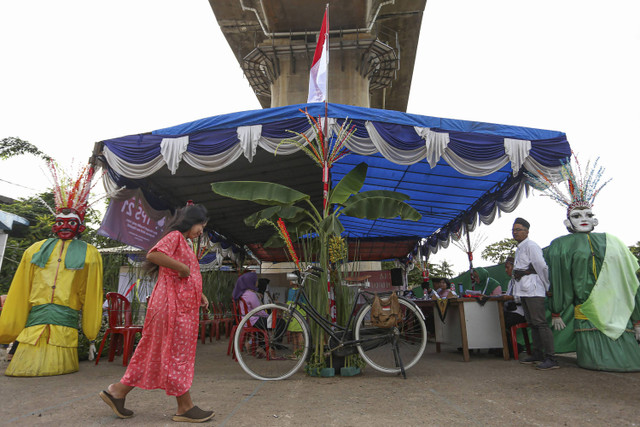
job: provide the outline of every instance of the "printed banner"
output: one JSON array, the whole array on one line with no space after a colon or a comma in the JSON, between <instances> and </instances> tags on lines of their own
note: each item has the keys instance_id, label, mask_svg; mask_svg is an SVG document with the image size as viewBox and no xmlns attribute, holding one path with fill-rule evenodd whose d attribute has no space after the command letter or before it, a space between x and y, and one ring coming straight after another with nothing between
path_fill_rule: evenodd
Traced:
<instances>
[{"instance_id":1,"label":"printed banner","mask_svg":"<svg viewBox=\"0 0 640 427\"><path fill-rule=\"evenodd\" d=\"M150 249L161 237L165 223L171 214L169 210L157 211L147 204L141 190L122 190L118 197L111 200L99 229L98 234L144 250Z\"/></svg>"}]
</instances>

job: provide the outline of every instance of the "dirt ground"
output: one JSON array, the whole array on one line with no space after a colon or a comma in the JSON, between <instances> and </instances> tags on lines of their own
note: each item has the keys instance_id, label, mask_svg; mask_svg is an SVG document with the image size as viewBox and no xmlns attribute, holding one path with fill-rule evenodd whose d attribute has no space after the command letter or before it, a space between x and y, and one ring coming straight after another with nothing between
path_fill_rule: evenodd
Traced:
<instances>
[{"instance_id":1,"label":"dirt ground","mask_svg":"<svg viewBox=\"0 0 640 427\"><path fill-rule=\"evenodd\" d=\"M495 357L485 351L472 353L471 362L465 363L455 348L443 347L442 353L436 353L434 344L429 344L421 362L408 371L407 379L379 373L369 368L356 377L313 378L301 372L284 381L263 382L252 379L226 354L227 340L198 345L195 379L191 391L195 403L204 409L215 409L216 415L209 425L232 426L364 426L387 425L420 426L428 425L523 426L640 426L640 373L618 373L591 371L577 367L574 357L559 357L561 370L537 371L533 367ZM134 390L127 399L127 407L135 411L135 416L127 420L119 420L97 394L110 383L119 380L125 370L119 358L110 363L105 356L97 366L92 362L81 362L79 372L62 376L35 378L13 378L0 375L0 425L128 426L156 426L176 424L170 420L175 410L175 398L166 396L163 391ZM4 372L7 363L1 353L0 372Z\"/></svg>"}]
</instances>

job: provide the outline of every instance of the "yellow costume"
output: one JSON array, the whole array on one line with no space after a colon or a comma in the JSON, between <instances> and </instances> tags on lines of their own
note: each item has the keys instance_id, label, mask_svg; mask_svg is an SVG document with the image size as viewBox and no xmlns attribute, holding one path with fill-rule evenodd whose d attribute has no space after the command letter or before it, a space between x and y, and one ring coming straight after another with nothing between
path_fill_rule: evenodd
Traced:
<instances>
[{"instance_id":1,"label":"yellow costume","mask_svg":"<svg viewBox=\"0 0 640 427\"><path fill-rule=\"evenodd\" d=\"M77 350L78 342L78 317L81 312L82 331L89 340L95 340L101 326L102 310L102 259L96 248L78 240L49 239L35 243L26 250L14 277L0 319L0 343L9 343L16 340L21 344L4 374L11 376L46 376L76 372L79 366ZM39 256L43 267L36 265Z\"/></svg>"}]
</instances>

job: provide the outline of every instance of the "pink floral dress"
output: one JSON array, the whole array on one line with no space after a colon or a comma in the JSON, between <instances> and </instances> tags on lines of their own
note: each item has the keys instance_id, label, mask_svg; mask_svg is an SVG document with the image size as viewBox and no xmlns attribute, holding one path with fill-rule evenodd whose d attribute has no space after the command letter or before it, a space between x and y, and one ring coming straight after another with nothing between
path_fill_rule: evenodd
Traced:
<instances>
[{"instance_id":1,"label":"pink floral dress","mask_svg":"<svg viewBox=\"0 0 640 427\"><path fill-rule=\"evenodd\" d=\"M159 251L178 261L185 263L190 269L191 275L186 278L180 278L177 271L161 266L159 270L158 279L149 301L142 337L131 360L126 372L121 381L125 385L149 389L163 389L169 396L180 396L189 391L193 380L199 316L199 307L202 290L202 281L198 261L192 249L180 231L172 231L160 240L149 252Z\"/></svg>"}]
</instances>

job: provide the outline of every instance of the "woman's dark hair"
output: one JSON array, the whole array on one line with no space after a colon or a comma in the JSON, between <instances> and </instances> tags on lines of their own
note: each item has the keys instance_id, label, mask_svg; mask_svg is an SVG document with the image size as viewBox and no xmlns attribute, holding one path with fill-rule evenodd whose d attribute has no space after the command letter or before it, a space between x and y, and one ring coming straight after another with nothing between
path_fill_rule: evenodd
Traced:
<instances>
[{"instance_id":1,"label":"woman's dark hair","mask_svg":"<svg viewBox=\"0 0 640 427\"><path fill-rule=\"evenodd\" d=\"M208 222L207 209L202 205L199 204L195 205L190 205L177 210L175 214L167 223L161 238L173 231L185 232L195 225L200 224L204 224ZM142 266L143 271L152 276L156 276L159 269L158 265L145 260Z\"/></svg>"},{"instance_id":2,"label":"woman's dark hair","mask_svg":"<svg viewBox=\"0 0 640 427\"><path fill-rule=\"evenodd\" d=\"M258 288L258 292L264 294L266 290L269 283L270 283L270 279L266 278L259 278L257 288Z\"/></svg>"},{"instance_id":3,"label":"woman's dark hair","mask_svg":"<svg viewBox=\"0 0 640 427\"><path fill-rule=\"evenodd\" d=\"M206 208L202 205L197 205L191 205L177 210L173 218L169 220L165 227L163 237L170 232L176 230L182 232L182 233L188 231L193 226L197 224L205 224L208 220Z\"/></svg>"}]
</instances>

